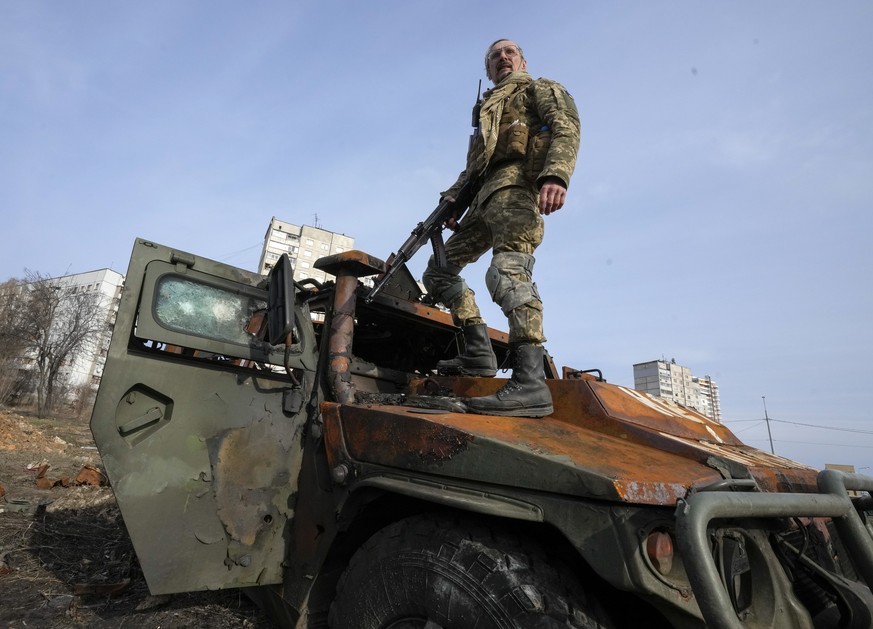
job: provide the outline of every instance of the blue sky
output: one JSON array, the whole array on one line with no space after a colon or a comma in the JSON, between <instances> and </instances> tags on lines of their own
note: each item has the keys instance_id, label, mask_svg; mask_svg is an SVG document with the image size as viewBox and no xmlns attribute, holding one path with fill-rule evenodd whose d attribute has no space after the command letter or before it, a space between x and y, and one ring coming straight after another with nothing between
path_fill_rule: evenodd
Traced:
<instances>
[{"instance_id":1,"label":"blue sky","mask_svg":"<svg viewBox=\"0 0 873 629\"><path fill-rule=\"evenodd\" d=\"M461 170L484 49L494 38L511 37L523 45L531 74L560 80L576 98L584 128L580 156L565 208L546 219L546 241L537 253L536 279L546 306L547 345L558 365L601 369L610 382L632 386L633 363L670 358L719 383L725 421L749 444L769 450L762 396L766 398L776 453L816 466L834 462L873 467L873 395L868 376L873 358L873 248L870 244L873 202L873 3L859 1L663 2L505 2L388 0L295 2L165 1L144 2L0 0L0 209L3 219L0 280L21 275L26 267L54 276L108 267L124 273L134 237L139 236L253 270L270 217L347 233L358 247L383 258L398 246ZM488 303L484 259L466 271L493 327L505 327L501 312ZM417 277L426 263L424 251L410 264Z\"/></svg>"}]
</instances>

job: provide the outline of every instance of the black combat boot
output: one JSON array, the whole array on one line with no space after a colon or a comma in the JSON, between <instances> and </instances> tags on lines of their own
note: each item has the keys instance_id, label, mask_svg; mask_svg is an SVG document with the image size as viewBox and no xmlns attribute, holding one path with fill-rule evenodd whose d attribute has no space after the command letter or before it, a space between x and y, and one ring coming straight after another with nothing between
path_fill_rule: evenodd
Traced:
<instances>
[{"instance_id":1,"label":"black combat boot","mask_svg":"<svg viewBox=\"0 0 873 629\"><path fill-rule=\"evenodd\" d=\"M511 344L510 348L513 371L511 378L496 394L488 396L469 398L466 402L469 412L481 414L539 418L553 413L552 398L544 377L544 350L543 345L525 344Z\"/></svg>"},{"instance_id":2,"label":"black combat boot","mask_svg":"<svg viewBox=\"0 0 873 629\"><path fill-rule=\"evenodd\" d=\"M436 368L441 375L464 375L484 377L495 377L497 369L497 362L485 324L462 327L465 343L465 350L454 359L439 361Z\"/></svg>"}]
</instances>

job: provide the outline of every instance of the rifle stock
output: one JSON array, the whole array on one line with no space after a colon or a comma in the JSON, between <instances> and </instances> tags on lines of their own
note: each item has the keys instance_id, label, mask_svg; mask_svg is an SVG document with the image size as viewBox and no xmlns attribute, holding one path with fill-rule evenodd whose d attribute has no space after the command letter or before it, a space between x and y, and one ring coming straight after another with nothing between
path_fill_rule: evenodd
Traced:
<instances>
[{"instance_id":1,"label":"rifle stock","mask_svg":"<svg viewBox=\"0 0 873 629\"><path fill-rule=\"evenodd\" d=\"M442 233L445 222L452 218L459 219L467 209L475 195L473 181L467 180L458 192L455 201L449 201L444 197L430 215L423 221L418 223L413 229L410 235L397 251L389 257L387 270L378 280L365 298L365 303L370 303L399 270L402 266L406 264L428 240L432 241L437 262L441 267L446 265Z\"/></svg>"}]
</instances>

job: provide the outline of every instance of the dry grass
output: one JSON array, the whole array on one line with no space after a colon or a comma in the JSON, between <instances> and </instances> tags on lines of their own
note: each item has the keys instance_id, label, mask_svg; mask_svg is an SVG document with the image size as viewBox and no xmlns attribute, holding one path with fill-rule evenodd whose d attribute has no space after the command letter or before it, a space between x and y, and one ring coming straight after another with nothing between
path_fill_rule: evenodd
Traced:
<instances>
[{"instance_id":1,"label":"dry grass","mask_svg":"<svg viewBox=\"0 0 873 629\"><path fill-rule=\"evenodd\" d=\"M50 489L39 489L35 480L40 463L50 464L45 476L51 479L74 478L83 465L101 466L86 424L80 420L43 420L0 410L0 525L0 627L100 628L139 627L249 628L267 628L272 626L244 595L235 590L160 596L150 596L110 487L56 485Z\"/></svg>"}]
</instances>

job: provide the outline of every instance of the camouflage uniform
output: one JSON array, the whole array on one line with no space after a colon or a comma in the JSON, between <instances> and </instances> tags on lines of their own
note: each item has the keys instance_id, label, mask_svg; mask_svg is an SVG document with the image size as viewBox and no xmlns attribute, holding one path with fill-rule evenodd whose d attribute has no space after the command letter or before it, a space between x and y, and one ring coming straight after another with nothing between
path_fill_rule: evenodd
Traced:
<instances>
[{"instance_id":1,"label":"camouflage uniform","mask_svg":"<svg viewBox=\"0 0 873 629\"><path fill-rule=\"evenodd\" d=\"M557 178L567 186L575 166L580 134L578 113L572 98L560 84L546 79L533 80L526 72L516 71L484 93L480 117L480 133L473 139L467 158L467 166L456 182L442 196L454 196L468 178L476 179L479 189L468 212L446 244L447 268L437 267L432 256L422 279L430 294L449 307L457 326L470 326L484 323L472 292L460 276L461 270L491 249L494 256L485 278L492 297L508 317L511 342L544 343L542 303L532 279L533 253L544 237L543 220L538 211L538 190L547 178Z\"/></svg>"}]
</instances>

